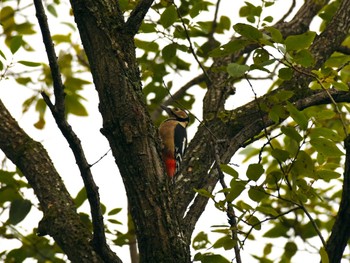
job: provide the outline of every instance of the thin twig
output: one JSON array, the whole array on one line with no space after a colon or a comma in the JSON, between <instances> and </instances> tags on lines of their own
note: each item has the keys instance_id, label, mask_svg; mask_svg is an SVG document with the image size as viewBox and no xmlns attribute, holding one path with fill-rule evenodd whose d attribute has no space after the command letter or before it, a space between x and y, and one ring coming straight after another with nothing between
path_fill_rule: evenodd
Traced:
<instances>
[{"instance_id":1,"label":"thin twig","mask_svg":"<svg viewBox=\"0 0 350 263\"><path fill-rule=\"evenodd\" d=\"M55 104L54 106L46 93L42 92L43 99L47 103L60 130L69 144L75 157L78 166L86 189L88 200L90 204L93 228L94 231L92 240L95 251L108 262L122 262L110 249L106 241L104 225L98 190L98 188L95 183L90 168L90 166L87 161L79 139L65 118L65 96L59 67L57 61L57 57L55 51L44 8L41 0L34 0L36 10L36 14L41 30L50 66L53 83L55 99Z\"/></svg>"},{"instance_id":2,"label":"thin twig","mask_svg":"<svg viewBox=\"0 0 350 263\"><path fill-rule=\"evenodd\" d=\"M199 60L194 49L191 39L184 20L183 19L181 14L176 4L174 2L173 4L177 11L178 16L180 19L186 36L187 40L188 41L190 50L192 54L199 66L203 72L206 78L207 83L210 84L211 82L211 80L206 70L202 64Z\"/></svg>"},{"instance_id":3,"label":"thin twig","mask_svg":"<svg viewBox=\"0 0 350 263\"><path fill-rule=\"evenodd\" d=\"M125 25L126 31L131 34L134 35L137 33L143 21L145 16L152 4L154 0L139 0L137 4L133 11L131 12L130 16Z\"/></svg>"},{"instance_id":4,"label":"thin twig","mask_svg":"<svg viewBox=\"0 0 350 263\"><path fill-rule=\"evenodd\" d=\"M234 209L230 203L227 203L227 213L226 213L229 220L228 220L231 227L232 235L232 239L237 242L234 246L235 258L237 263L242 263L240 253L240 248L238 244L238 237L237 230L238 232L237 222ZM219 176L219 180L221 185L223 189L227 189L227 186L224 180L224 174L221 169L220 166L221 163L219 154L218 145L216 142L215 147L215 152L216 168L218 172ZM225 198L228 194L224 192Z\"/></svg>"},{"instance_id":5,"label":"thin twig","mask_svg":"<svg viewBox=\"0 0 350 263\"><path fill-rule=\"evenodd\" d=\"M186 92L189 89L195 85L202 83L204 80L205 82L205 78L204 74L202 74L197 76L188 82L180 88L173 94L171 94L169 88L166 86L164 80L163 83L164 87L166 88L169 94L169 98L163 102L162 101L162 105L167 106L180 99ZM154 120L158 119L161 114L162 110L161 106L152 113L152 119Z\"/></svg>"}]
</instances>

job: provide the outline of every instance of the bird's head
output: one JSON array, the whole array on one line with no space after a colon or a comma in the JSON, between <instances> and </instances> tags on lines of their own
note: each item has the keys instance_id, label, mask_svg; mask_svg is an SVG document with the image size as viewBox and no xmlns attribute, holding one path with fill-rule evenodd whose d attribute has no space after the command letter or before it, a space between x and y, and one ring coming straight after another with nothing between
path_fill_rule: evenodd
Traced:
<instances>
[{"instance_id":1,"label":"bird's head","mask_svg":"<svg viewBox=\"0 0 350 263\"><path fill-rule=\"evenodd\" d=\"M187 111L181 110L183 109L167 107L163 105L161 105L161 108L165 111L166 111L170 118L171 119L175 119L181 122L185 122L188 123L189 121L189 115L185 112Z\"/></svg>"}]
</instances>

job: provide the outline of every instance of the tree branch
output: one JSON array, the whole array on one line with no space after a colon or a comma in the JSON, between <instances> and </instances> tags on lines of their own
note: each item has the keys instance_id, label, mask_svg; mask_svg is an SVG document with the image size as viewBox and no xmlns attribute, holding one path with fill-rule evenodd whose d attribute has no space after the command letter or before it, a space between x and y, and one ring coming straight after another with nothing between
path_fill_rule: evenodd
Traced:
<instances>
[{"instance_id":1,"label":"tree branch","mask_svg":"<svg viewBox=\"0 0 350 263\"><path fill-rule=\"evenodd\" d=\"M240 139L238 145L243 145L245 136L239 131L244 129L244 123L235 122L235 123L226 134L215 133L215 125L222 125L221 121L212 119L219 112L224 111L224 104L229 93L232 90L226 81L230 78L227 73L223 71L210 72L216 81L209 86L203 102L203 113L204 119L212 120L205 124L206 128L200 126L195 136L190 143L185 157L183 161L183 166L184 182L178 182L176 191L181 191L184 200L179 200L179 206L178 210L182 215L187 209L187 205L194 198L193 188L202 188L205 184L206 172L212 164L214 160L214 156L208 142L213 140L212 136L208 134L207 128L213 131L219 139L225 139L229 141L233 138ZM280 23L275 26L281 30L282 35L299 34L306 31L311 20L323 6L312 0L307 0L303 6L299 10L291 21L287 23ZM258 110L256 107L256 101L254 101L229 113L230 118L235 118L237 115L242 116L242 120L247 118L252 122L246 123L249 127L255 122L251 119ZM251 52L255 47L255 45L250 45L242 51L239 51L229 56L218 58L213 62L213 67L217 67L224 66L242 56L244 52ZM298 82L298 78L294 78L288 83L284 83L284 88L291 89L296 86ZM249 131L249 135L253 131L258 134L263 126L260 124ZM221 157L222 161L230 159L234 152L230 151L230 155L225 158ZM222 152L226 152L231 146L223 147ZM257 114L259 121L261 121L261 115ZM191 183L185 182L190 179Z\"/></svg>"},{"instance_id":2,"label":"tree branch","mask_svg":"<svg viewBox=\"0 0 350 263\"><path fill-rule=\"evenodd\" d=\"M344 141L344 147L346 151L345 165L342 196L340 204L336 219L334 224L332 228L331 234L326 244L326 250L328 254L329 262L341 262L342 255L344 250L347 245L350 238L350 226L348 222L350 221L350 134Z\"/></svg>"},{"instance_id":3,"label":"tree branch","mask_svg":"<svg viewBox=\"0 0 350 263\"><path fill-rule=\"evenodd\" d=\"M26 178L33 189L40 203L40 208L44 215L39 225L38 230L38 235L51 235L57 243L67 255L72 262L102 262L101 258L96 254L90 243L92 237L90 232L81 221L73 201L42 144L33 140L20 128L18 124L12 117L0 99L0 118L2 123L0 126L0 148L6 155L21 171Z\"/></svg>"},{"instance_id":4,"label":"tree branch","mask_svg":"<svg viewBox=\"0 0 350 263\"><path fill-rule=\"evenodd\" d=\"M54 85L55 105L52 104L48 96L43 91L42 94L43 98L49 107L60 130L66 139L74 155L82 177L87 194L87 197L90 204L93 228L93 244L96 251L100 256L110 262L122 262L111 250L107 244L99 195L98 188L94 182L90 167L87 161L79 139L65 118L65 110L64 89L58 64L57 59L48 24L46 15L41 0L34 0L36 10L36 14L41 30L51 70Z\"/></svg>"},{"instance_id":5,"label":"tree branch","mask_svg":"<svg viewBox=\"0 0 350 263\"><path fill-rule=\"evenodd\" d=\"M206 171L210 168L215 159L209 142L213 140L211 136L207 131L207 127L219 139L225 140L226 144L222 146L220 153L222 162L227 163L238 149L249 139L260 133L263 128L275 124L265 115L263 124L260 116L256 101L253 101L232 111L228 112L223 110L223 96L224 88L214 87L209 87L204 103L207 118L206 128L200 126L195 136L190 143L187 153L183 161L183 180L176 184L176 191L181 191L181 200L178 200L178 211L183 214L187 208L186 204L190 203L194 197L193 188L202 188L207 189L215 186L216 182L213 183L206 175ZM323 91L314 92L307 87L312 78L307 74L295 73L293 78L289 81L285 81L279 88L258 99L260 103L266 103L268 97L283 90L292 90L295 94L289 101L294 102L300 109L314 105L325 103L330 103L330 97ZM342 37L349 29L348 21L343 21L345 20L344 15L349 13L350 5L347 5L348 0L343 2L334 17L341 16L344 20L341 22L335 18L339 23L330 23L323 35L330 37L332 32L339 32L343 30ZM342 40L340 37L336 37L333 42L324 47L323 54L328 55L328 57L318 57L320 48L317 47L323 44L317 40L309 50L318 52L315 55L316 65L323 63L336 49L341 44ZM336 102L349 101L350 96L346 93L333 90L331 94ZM220 80L226 78L225 73L214 73L219 75L212 79ZM224 123L221 118L213 117L220 112L226 118ZM316 13L317 7L310 8L310 2L307 2L309 10ZM299 23L303 24L306 22L300 17L294 17ZM288 27L282 27L284 31L282 33L283 35L288 33ZM292 29L296 29L296 25L291 21L293 25ZM205 208L197 207L198 211ZM297 12L301 15L305 12ZM306 15L307 19L312 15ZM319 10L322 6L317 5ZM214 116L207 113L214 113Z\"/></svg>"},{"instance_id":6,"label":"tree branch","mask_svg":"<svg viewBox=\"0 0 350 263\"><path fill-rule=\"evenodd\" d=\"M153 3L154 0L139 0L137 4L133 11L131 13L129 18L126 23L126 32L132 35L138 34L137 33L141 25L146 14Z\"/></svg>"}]
</instances>

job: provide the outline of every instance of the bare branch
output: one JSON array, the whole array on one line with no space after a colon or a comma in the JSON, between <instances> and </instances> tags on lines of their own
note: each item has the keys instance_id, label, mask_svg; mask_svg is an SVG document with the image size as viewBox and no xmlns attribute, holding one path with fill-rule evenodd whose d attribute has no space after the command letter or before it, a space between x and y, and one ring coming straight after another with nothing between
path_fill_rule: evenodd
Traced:
<instances>
[{"instance_id":1,"label":"bare branch","mask_svg":"<svg viewBox=\"0 0 350 263\"><path fill-rule=\"evenodd\" d=\"M20 128L18 124L12 117L0 99L0 118L2 123L0 126L0 148L6 155L21 171L26 178L33 189L40 203L40 208L44 215L39 224L38 231L38 235L51 235L57 243L67 255L72 262L102 262L101 258L97 255L90 243L92 237L90 232L81 221L79 215L77 214L75 205L63 182L55 168L47 152L41 144L32 139Z\"/></svg>"},{"instance_id":2,"label":"bare branch","mask_svg":"<svg viewBox=\"0 0 350 263\"><path fill-rule=\"evenodd\" d=\"M185 23L179 10L175 3L173 3L177 11L177 13L181 21L186 37L189 44L190 50L197 63L201 69L206 78L206 80L207 84L211 83L211 81L210 77L207 72L207 71L199 60L194 49L190 36Z\"/></svg>"},{"instance_id":3,"label":"bare branch","mask_svg":"<svg viewBox=\"0 0 350 263\"><path fill-rule=\"evenodd\" d=\"M329 258L329 262L341 262L342 255L344 250L348 243L350 236L350 227L349 223L350 217L350 136L348 135L344 142L344 147L346 151L345 166L343 184L343 188L341 200L339 208L335 222L332 228L331 236L329 238L326 244L326 249Z\"/></svg>"},{"instance_id":4,"label":"bare branch","mask_svg":"<svg viewBox=\"0 0 350 263\"><path fill-rule=\"evenodd\" d=\"M93 236L93 244L96 251L103 258L108 259L108 262L122 262L111 250L107 244L99 195L98 188L95 183L87 160L79 139L65 118L65 110L64 89L58 64L56 55L43 5L41 0L34 0L34 2L37 14L36 15L38 19L47 53L54 85L55 105L52 104L48 96L43 92L42 94L43 98L49 107L59 128L69 144L73 152L85 186L88 200L90 204L92 218L92 222L94 231Z\"/></svg>"},{"instance_id":5,"label":"bare branch","mask_svg":"<svg viewBox=\"0 0 350 263\"><path fill-rule=\"evenodd\" d=\"M146 14L151 6L154 0L140 0L135 8L131 13L129 18L126 23L126 32L127 32L132 35L135 35L138 31Z\"/></svg>"},{"instance_id":6,"label":"bare branch","mask_svg":"<svg viewBox=\"0 0 350 263\"><path fill-rule=\"evenodd\" d=\"M53 43L51 37L51 35L47 21L47 17L44 10L41 0L34 0L36 11L36 16L38 20L42 35L51 71L53 82L55 98L55 107L59 113L63 116L65 111L64 100L65 94L60 72L59 67L57 62L57 58Z\"/></svg>"}]
</instances>

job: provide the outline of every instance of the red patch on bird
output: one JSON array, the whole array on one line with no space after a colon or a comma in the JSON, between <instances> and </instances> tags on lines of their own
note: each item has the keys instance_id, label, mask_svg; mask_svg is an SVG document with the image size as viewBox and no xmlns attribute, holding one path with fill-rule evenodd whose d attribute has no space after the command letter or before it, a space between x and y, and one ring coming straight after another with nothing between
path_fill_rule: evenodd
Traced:
<instances>
[{"instance_id":1,"label":"red patch on bird","mask_svg":"<svg viewBox=\"0 0 350 263\"><path fill-rule=\"evenodd\" d=\"M165 162L166 170L167 174L169 177L173 177L175 173L176 167L176 160L174 159L169 159L171 158L165 160Z\"/></svg>"}]
</instances>

